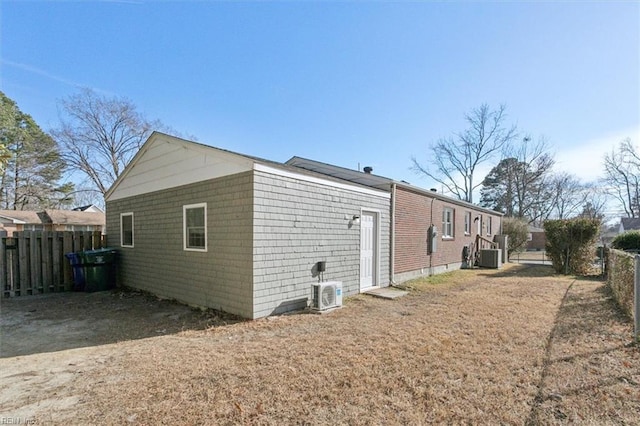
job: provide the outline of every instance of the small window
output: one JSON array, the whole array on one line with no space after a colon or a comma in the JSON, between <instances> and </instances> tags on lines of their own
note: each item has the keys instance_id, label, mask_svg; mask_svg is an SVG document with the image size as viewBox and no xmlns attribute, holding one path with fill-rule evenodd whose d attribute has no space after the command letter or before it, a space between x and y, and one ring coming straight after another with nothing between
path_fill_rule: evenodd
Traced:
<instances>
[{"instance_id":1,"label":"small window","mask_svg":"<svg viewBox=\"0 0 640 426\"><path fill-rule=\"evenodd\" d=\"M207 215L206 208L206 203L202 203L198 204L188 205L183 206L184 234L184 250L195 251L207 251L207 232L206 219Z\"/></svg>"},{"instance_id":2,"label":"small window","mask_svg":"<svg viewBox=\"0 0 640 426\"><path fill-rule=\"evenodd\" d=\"M121 247L134 247L134 216L132 212L128 213L122 213L120 216L121 242Z\"/></svg>"},{"instance_id":3,"label":"small window","mask_svg":"<svg viewBox=\"0 0 640 426\"><path fill-rule=\"evenodd\" d=\"M443 211L442 226L442 238L454 238L454 213L453 209L449 208L445 208Z\"/></svg>"},{"instance_id":4,"label":"small window","mask_svg":"<svg viewBox=\"0 0 640 426\"><path fill-rule=\"evenodd\" d=\"M65 231L94 231L96 227L89 225L66 225L65 227Z\"/></svg>"},{"instance_id":5,"label":"small window","mask_svg":"<svg viewBox=\"0 0 640 426\"><path fill-rule=\"evenodd\" d=\"M465 218L464 231L465 235L470 235L471 233L471 221L472 216L471 212L465 212Z\"/></svg>"},{"instance_id":6,"label":"small window","mask_svg":"<svg viewBox=\"0 0 640 426\"><path fill-rule=\"evenodd\" d=\"M492 235L492 216L488 217L487 228L487 236Z\"/></svg>"}]
</instances>

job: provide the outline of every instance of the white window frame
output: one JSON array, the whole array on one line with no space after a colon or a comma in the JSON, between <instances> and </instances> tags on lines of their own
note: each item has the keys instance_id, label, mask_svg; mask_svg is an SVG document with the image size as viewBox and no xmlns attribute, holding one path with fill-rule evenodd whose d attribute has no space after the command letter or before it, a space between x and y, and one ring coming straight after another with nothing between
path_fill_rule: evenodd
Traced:
<instances>
[{"instance_id":1,"label":"white window frame","mask_svg":"<svg viewBox=\"0 0 640 426\"><path fill-rule=\"evenodd\" d=\"M455 220L455 209L448 207L443 208L442 227L442 239L453 239L455 234L455 228L454 224Z\"/></svg>"},{"instance_id":2,"label":"white window frame","mask_svg":"<svg viewBox=\"0 0 640 426\"><path fill-rule=\"evenodd\" d=\"M493 235L492 234L492 217L490 216L488 217L487 228L487 236Z\"/></svg>"},{"instance_id":3,"label":"white window frame","mask_svg":"<svg viewBox=\"0 0 640 426\"><path fill-rule=\"evenodd\" d=\"M208 246L207 242L208 240L207 217L207 203L197 203L195 204L183 205L183 248L185 251L206 252L208 251ZM203 207L204 223L204 247L189 247L188 244L187 215L187 211L193 209L199 209Z\"/></svg>"},{"instance_id":4,"label":"white window frame","mask_svg":"<svg viewBox=\"0 0 640 426\"><path fill-rule=\"evenodd\" d=\"M471 228L472 218L472 214L470 211L466 211L465 214L465 218L464 231L465 235L471 235Z\"/></svg>"},{"instance_id":5,"label":"white window frame","mask_svg":"<svg viewBox=\"0 0 640 426\"><path fill-rule=\"evenodd\" d=\"M133 212L120 213L120 243L121 247L133 248L135 240L135 233L134 228L135 230L134 222L135 224L134 216ZM124 239L123 217L131 216L131 244L125 244Z\"/></svg>"}]
</instances>

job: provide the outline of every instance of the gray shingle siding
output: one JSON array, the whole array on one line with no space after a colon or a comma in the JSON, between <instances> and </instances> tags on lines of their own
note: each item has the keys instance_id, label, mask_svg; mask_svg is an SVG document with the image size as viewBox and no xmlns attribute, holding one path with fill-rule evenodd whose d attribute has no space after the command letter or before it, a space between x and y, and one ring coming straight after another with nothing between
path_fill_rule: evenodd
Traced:
<instances>
[{"instance_id":1,"label":"gray shingle siding","mask_svg":"<svg viewBox=\"0 0 640 426\"><path fill-rule=\"evenodd\" d=\"M324 280L342 280L344 295L357 294L360 288L360 225L351 225L346 218L367 210L379 212L379 285L389 285L389 240L390 200L383 194L378 196L296 179L260 171L253 171L128 198L107 202L108 245L119 248L120 254L119 276L121 284L194 305L212 307L250 318L257 318L305 307L311 294L311 284L318 281L314 267L319 260L328 262ZM183 205L207 202L208 252L183 251ZM120 212L134 212L134 248L120 248Z\"/></svg>"},{"instance_id":2,"label":"gray shingle siding","mask_svg":"<svg viewBox=\"0 0 640 426\"><path fill-rule=\"evenodd\" d=\"M386 286L389 282L389 234L390 202L388 198L360 193L257 171L254 177L255 200L254 205L254 258L253 277L255 298L254 303L254 318L306 306L311 292L311 284L319 280L314 274L314 267L317 261L327 261L327 269L323 277L326 281L335 280L342 281L344 294L349 295L359 293L360 265L360 226L350 224L345 218L360 213L361 209L379 211L380 246L379 285Z\"/></svg>"},{"instance_id":3,"label":"gray shingle siding","mask_svg":"<svg viewBox=\"0 0 640 426\"><path fill-rule=\"evenodd\" d=\"M121 284L151 292L160 296L175 299L192 305L212 307L247 317L253 317L252 292L252 199L253 185L252 172L240 174L107 202L108 245L120 249L119 278ZM207 202L208 252L183 251L183 205ZM124 212L134 212L134 248L120 248L120 215Z\"/></svg>"}]
</instances>

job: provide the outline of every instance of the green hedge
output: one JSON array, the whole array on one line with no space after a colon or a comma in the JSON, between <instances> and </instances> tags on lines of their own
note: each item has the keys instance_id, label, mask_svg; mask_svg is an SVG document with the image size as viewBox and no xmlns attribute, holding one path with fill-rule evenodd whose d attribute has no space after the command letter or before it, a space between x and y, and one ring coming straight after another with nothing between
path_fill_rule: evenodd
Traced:
<instances>
[{"instance_id":1,"label":"green hedge","mask_svg":"<svg viewBox=\"0 0 640 426\"><path fill-rule=\"evenodd\" d=\"M508 254L509 256L515 251L521 250L525 248L528 240L529 233L528 228L528 224L525 220L517 218L505 217L502 224L502 233L508 236Z\"/></svg>"},{"instance_id":2,"label":"green hedge","mask_svg":"<svg viewBox=\"0 0 640 426\"><path fill-rule=\"evenodd\" d=\"M587 219L578 218L572 219L548 220L544 222L544 226L546 237L546 254L551 260L556 273L584 275L589 273L590 271L600 226L600 221L596 219Z\"/></svg>"},{"instance_id":3,"label":"green hedge","mask_svg":"<svg viewBox=\"0 0 640 426\"><path fill-rule=\"evenodd\" d=\"M612 248L623 250L640 250L640 231L629 231L615 237L611 244Z\"/></svg>"}]
</instances>

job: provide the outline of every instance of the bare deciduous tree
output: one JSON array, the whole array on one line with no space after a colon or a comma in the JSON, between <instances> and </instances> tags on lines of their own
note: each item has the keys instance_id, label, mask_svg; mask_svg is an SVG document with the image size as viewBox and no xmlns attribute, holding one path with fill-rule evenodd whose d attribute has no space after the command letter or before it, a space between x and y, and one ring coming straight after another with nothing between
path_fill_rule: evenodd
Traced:
<instances>
[{"instance_id":1,"label":"bare deciduous tree","mask_svg":"<svg viewBox=\"0 0 640 426\"><path fill-rule=\"evenodd\" d=\"M573 217L579 212L586 202L588 193L587 189L583 183L576 177L567 173L561 173L554 175L551 181L551 188L552 196L550 206L549 217L556 219L567 219Z\"/></svg>"},{"instance_id":2,"label":"bare deciduous tree","mask_svg":"<svg viewBox=\"0 0 640 426\"><path fill-rule=\"evenodd\" d=\"M506 113L506 107L502 104L497 110L492 110L486 103L464 115L469 126L466 130L451 137L440 139L430 147L432 160L430 166L423 166L416 158L412 158L414 171L424 174L438 182L460 199L469 202L473 202L473 191L481 185L481 183L474 183L474 177L478 166L494 157L503 147L517 136L515 126L505 127Z\"/></svg>"},{"instance_id":3,"label":"bare deciduous tree","mask_svg":"<svg viewBox=\"0 0 640 426\"><path fill-rule=\"evenodd\" d=\"M627 138L619 144L617 150L614 148L610 154L606 154L604 160L605 175L603 179L605 185L610 195L620 202L627 216L633 218L640 217L640 153L638 153L636 146L632 144L631 139Z\"/></svg>"},{"instance_id":4,"label":"bare deciduous tree","mask_svg":"<svg viewBox=\"0 0 640 426\"><path fill-rule=\"evenodd\" d=\"M604 188L594 183L590 183L583 186L584 198L584 204L581 211L578 216L587 219L597 219L604 220L605 216L605 211L608 200L608 195Z\"/></svg>"},{"instance_id":5,"label":"bare deciduous tree","mask_svg":"<svg viewBox=\"0 0 640 426\"><path fill-rule=\"evenodd\" d=\"M59 144L64 157L69 167L84 174L95 189L104 195L152 131L163 127L159 122L147 120L128 99L122 98L101 96L89 89L85 89L78 93L60 101L61 110L64 114L59 128L52 131L52 134Z\"/></svg>"},{"instance_id":6,"label":"bare deciduous tree","mask_svg":"<svg viewBox=\"0 0 640 426\"><path fill-rule=\"evenodd\" d=\"M505 147L503 154L506 157L497 164L482 182L483 186L481 193L481 205L503 212L509 217L523 218L532 223L537 220L549 210L549 201L553 194L551 190L552 178L552 169L555 163L545 138L540 138L537 143L533 143L528 135L520 143Z\"/></svg>"}]
</instances>

